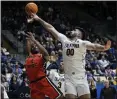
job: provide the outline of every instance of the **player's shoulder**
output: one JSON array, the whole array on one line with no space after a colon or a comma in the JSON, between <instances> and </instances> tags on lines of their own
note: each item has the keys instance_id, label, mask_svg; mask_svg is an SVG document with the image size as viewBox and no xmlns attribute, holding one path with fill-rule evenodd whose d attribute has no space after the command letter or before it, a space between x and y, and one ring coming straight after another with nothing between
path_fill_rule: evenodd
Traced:
<instances>
[{"instance_id":1,"label":"player's shoulder","mask_svg":"<svg viewBox=\"0 0 117 99\"><path fill-rule=\"evenodd\" d=\"M59 33L58 35L60 40L62 41L67 40L68 40L68 37L62 33Z\"/></svg>"},{"instance_id":2,"label":"player's shoulder","mask_svg":"<svg viewBox=\"0 0 117 99\"><path fill-rule=\"evenodd\" d=\"M83 42L85 41L81 39L77 39L78 42Z\"/></svg>"},{"instance_id":3,"label":"player's shoulder","mask_svg":"<svg viewBox=\"0 0 117 99\"><path fill-rule=\"evenodd\" d=\"M91 42L86 40L78 39L78 42L82 44L83 45L88 44L86 43L91 43Z\"/></svg>"},{"instance_id":4,"label":"player's shoulder","mask_svg":"<svg viewBox=\"0 0 117 99\"><path fill-rule=\"evenodd\" d=\"M85 44L83 43L85 42L81 39L78 39L75 41L81 45Z\"/></svg>"}]
</instances>

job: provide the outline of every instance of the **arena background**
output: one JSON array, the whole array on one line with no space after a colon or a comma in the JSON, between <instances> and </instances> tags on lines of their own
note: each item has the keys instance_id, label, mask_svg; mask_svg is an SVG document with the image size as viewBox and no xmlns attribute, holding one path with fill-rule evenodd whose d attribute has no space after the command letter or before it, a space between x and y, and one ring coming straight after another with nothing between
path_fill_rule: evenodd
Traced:
<instances>
[{"instance_id":1,"label":"arena background","mask_svg":"<svg viewBox=\"0 0 117 99\"><path fill-rule=\"evenodd\" d=\"M87 51L86 60L86 68L88 77L89 85L92 80L94 84L94 88L96 88L97 92L97 98L99 98L101 88L103 88L103 84L104 80L108 79L110 81L111 85L115 87L117 89L116 64L117 59L116 32L116 2L107 1L99 2L94 1L88 2L90 1L86 2L81 1L77 2L76 1L72 2L71 1L65 2L66 1L61 2L57 1L56 2L52 1L45 1L41 2L37 1L38 2L34 2L39 6L39 11L37 14L46 21L53 25L58 31L64 34L65 34L65 31L70 30L77 26L81 27L85 30L87 37L84 39L97 43L102 44L104 45L109 38L112 42L112 46L109 50L105 52L101 52ZM50 68L55 65L57 66L57 69L59 69L60 63L62 59L61 52L62 51L61 47L61 43L57 41L50 35L48 35L47 31L38 23L31 24L27 24L26 20L25 5L29 2L21 1L2 1L1 4L1 59L1 82L5 87L8 94L9 98L14 98L27 99L31 96L29 94L28 81L26 77L25 70L23 65L27 56L26 46L26 42L25 38L22 34L23 32L32 31L34 34L37 40L39 40L43 46L47 49L51 57L52 55L56 56L59 58L51 60L53 62L48 66L52 66ZM106 61L109 61L109 63L105 69L99 68L97 63L100 59L101 61L102 56L104 56ZM108 75L108 70L111 71Z\"/></svg>"}]
</instances>

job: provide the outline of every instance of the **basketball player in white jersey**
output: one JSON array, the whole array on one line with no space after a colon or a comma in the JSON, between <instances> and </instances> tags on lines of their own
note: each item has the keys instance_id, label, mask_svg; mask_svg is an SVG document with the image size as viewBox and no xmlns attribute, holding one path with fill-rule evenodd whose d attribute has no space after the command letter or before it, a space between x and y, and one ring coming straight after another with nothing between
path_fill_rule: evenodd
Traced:
<instances>
[{"instance_id":1,"label":"basketball player in white jersey","mask_svg":"<svg viewBox=\"0 0 117 99\"><path fill-rule=\"evenodd\" d=\"M85 73L85 58L86 50L93 50L100 51L104 51L109 49L111 45L111 41L108 41L106 45L105 46L98 44L94 44L88 41L82 40L83 34L79 29L74 29L76 30L71 31L69 38L64 35L63 34L58 32L52 25L46 22L39 17L35 14L32 14L30 19L26 20L29 22L33 22L33 20L40 22L46 30L50 33L58 40L62 43L63 53L64 70L65 72L65 80L66 98L69 99L76 99L77 97L77 96L81 99L90 99L90 93L88 84L87 79Z\"/></svg>"},{"instance_id":2,"label":"basketball player in white jersey","mask_svg":"<svg viewBox=\"0 0 117 99\"><path fill-rule=\"evenodd\" d=\"M65 81L64 74L63 62L61 62L60 69L59 70L53 69L49 70L48 74L48 78L58 87L65 97L65 87L64 89L65 85Z\"/></svg>"}]
</instances>

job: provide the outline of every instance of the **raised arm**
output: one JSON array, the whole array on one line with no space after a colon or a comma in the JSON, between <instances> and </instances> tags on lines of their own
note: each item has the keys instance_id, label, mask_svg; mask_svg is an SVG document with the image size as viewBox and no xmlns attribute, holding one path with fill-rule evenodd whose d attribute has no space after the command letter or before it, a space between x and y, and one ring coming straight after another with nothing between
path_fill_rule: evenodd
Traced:
<instances>
[{"instance_id":1,"label":"raised arm","mask_svg":"<svg viewBox=\"0 0 117 99\"><path fill-rule=\"evenodd\" d=\"M86 46L87 50L93 50L100 51L104 51L108 50L111 46L111 41L110 40L106 42L108 43L105 45L95 44L88 41L83 41L83 44Z\"/></svg>"},{"instance_id":2,"label":"raised arm","mask_svg":"<svg viewBox=\"0 0 117 99\"><path fill-rule=\"evenodd\" d=\"M49 55L46 49L35 39L32 33L28 33L28 35L27 35L30 40L36 44L39 49L40 53L43 54L44 57L48 57Z\"/></svg>"},{"instance_id":3,"label":"raised arm","mask_svg":"<svg viewBox=\"0 0 117 99\"><path fill-rule=\"evenodd\" d=\"M34 20L39 22L50 34L51 32L51 36L52 34L57 40L62 41L62 40L68 38L66 36L60 33L50 24L46 22L35 14L32 14L32 18L27 20L28 22L29 23L34 21Z\"/></svg>"},{"instance_id":4,"label":"raised arm","mask_svg":"<svg viewBox=\"0 0 117 99\"><path fill-rule=\"evenodd\" d=\"M31 43L30 39L27 38L27 49L29 56L31 53Z\"/></svg>"}]
</instances>

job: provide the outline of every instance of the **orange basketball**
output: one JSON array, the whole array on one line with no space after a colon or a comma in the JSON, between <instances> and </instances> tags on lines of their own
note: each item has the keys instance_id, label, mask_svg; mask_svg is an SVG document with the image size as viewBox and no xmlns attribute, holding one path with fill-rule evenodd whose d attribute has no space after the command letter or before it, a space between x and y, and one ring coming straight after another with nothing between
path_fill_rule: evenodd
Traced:
<instances>
[{"instance_id":1,"label":"orange basketball","mask_svg":"<svg viewBox=\"0 0 117 99\"><path fill-rule=\"evenodd\" d=\"M35 3L31 2L29 3L25 6L25 10L27 14L35 13L35 15L38 11L38 7Z\"/></svg>"}]
</instances>

